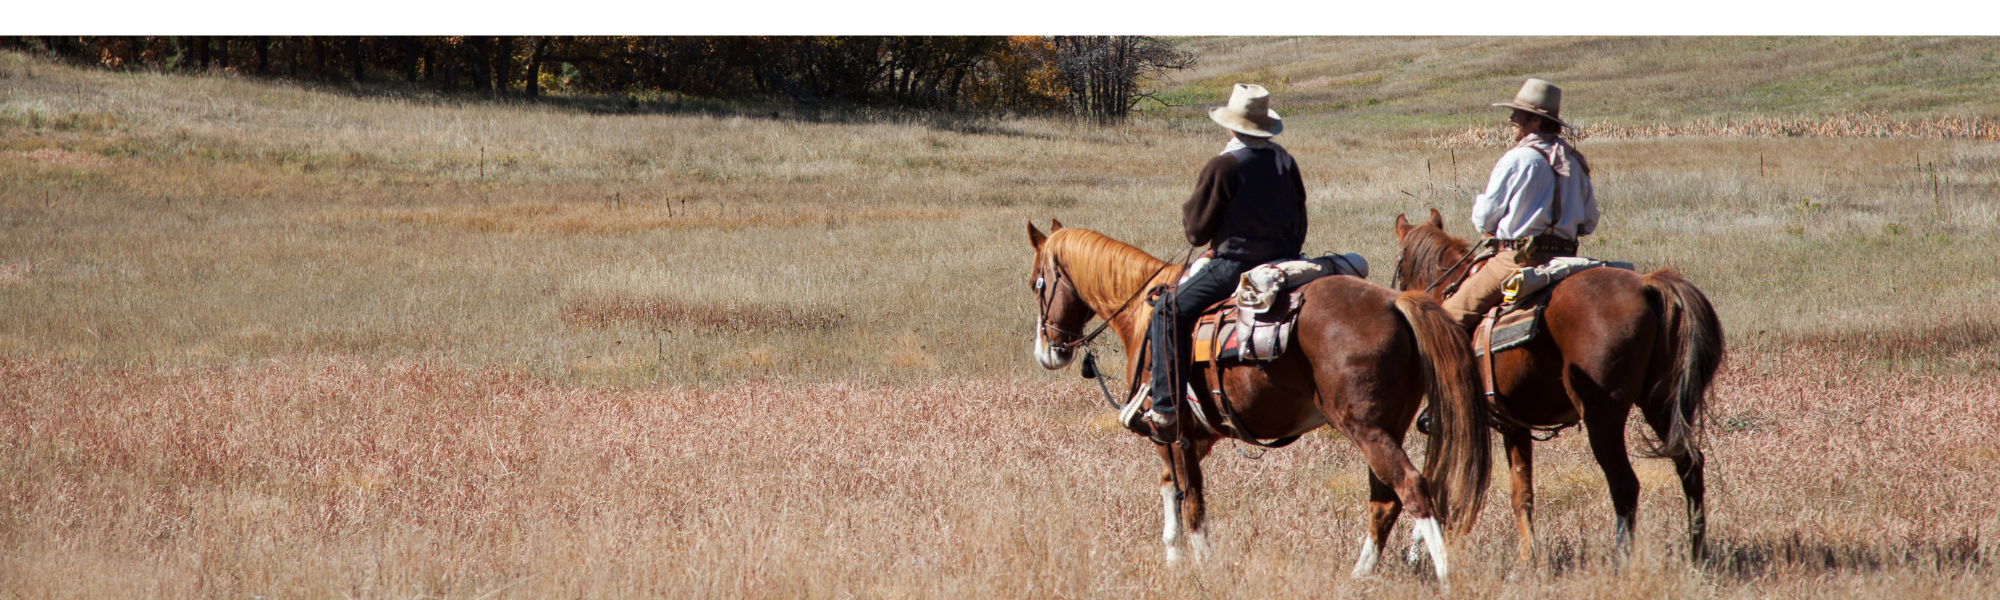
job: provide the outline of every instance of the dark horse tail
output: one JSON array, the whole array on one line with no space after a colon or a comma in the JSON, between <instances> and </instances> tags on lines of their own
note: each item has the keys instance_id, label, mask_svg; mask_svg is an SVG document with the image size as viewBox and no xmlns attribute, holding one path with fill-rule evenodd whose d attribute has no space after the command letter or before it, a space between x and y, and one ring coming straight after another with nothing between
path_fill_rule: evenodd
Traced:
<instances>
[{"instance_id":1,"label":"dark horse tail","mask_svg":"<svg viewBox=\"0 0 2000 600\"><path fill-rule=\"evenodd\" d=\"M1663 268L1645 275L1642 282L1647 301L1653 306L1659 325L1655 357L1669 357L1663 362L1656 358L1647 380L1651 386L1646 393L1654 410L1671 410L1671 427L1668 435L1643 451L1657 457L1691 456L1700 460L1699 440L1706 393L1724 357L1724 338L1720 322L1709 300L1673 268Z\"/></svg>"},{"instance_id":2,"label":"dark horse tail","mask_svg":"<svg viewBox=\"0 0 2000 600\"><path fill-rule=\"evenodd\" d=\"M1433 429L1423 470L1427 491L1434 502L1440 525L1453 531L1454 537L1469 534L1484 500L1489 481L1491 457L1488 415L1478 393L1476 366L1471 357L1469 336L1436 300L1418 291L1407 291L1396 297L1395 306L1412 328L1429 392Z\"/></svg>"}]
</instances>

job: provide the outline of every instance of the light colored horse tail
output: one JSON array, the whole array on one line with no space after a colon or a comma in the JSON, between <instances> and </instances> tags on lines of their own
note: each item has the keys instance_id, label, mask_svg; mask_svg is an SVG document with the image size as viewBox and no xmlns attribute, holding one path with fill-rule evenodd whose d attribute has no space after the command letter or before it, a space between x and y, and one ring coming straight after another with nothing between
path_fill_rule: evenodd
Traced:
<instances>
[{"instance_id":1,"label":"light colored horse tail","mask_svg":"<svg viewBox=\"0 0 2000 600\"><path fill-rule=\"evenodd\" d=\"M1478 393L1476 366L1471 355L1469 336L1436 300L1419 291L1405 291L1394 300L1396 308L1408 322L1415 339L1427 385L1433 424L1423 473L1441 523L1457 537L1468 535L1475 523L1486 494L1491 466L1490 432L1487 412Z\"/></svg>"},{"instance_id":2,"label":"light colored horse tail","mask_svg":"<svg viewBox=\"0 0 2000 600\"><path fill-rule=\"evenodd\" d=\"M1671 356L1664 378L1653 378L1647 395L1655 404L1670 403L1672 421L1669 434L1642 451L1648 455L1659 457L1689 456L1701 460L1699 441L1707 391L1725 355L1723 332L1718 318L1707 297L1672 268L1663 268L1645 275L1641 282L1647 298L1658 318L1659 333L1654 350Z\"/></svg>"}]
</instances>

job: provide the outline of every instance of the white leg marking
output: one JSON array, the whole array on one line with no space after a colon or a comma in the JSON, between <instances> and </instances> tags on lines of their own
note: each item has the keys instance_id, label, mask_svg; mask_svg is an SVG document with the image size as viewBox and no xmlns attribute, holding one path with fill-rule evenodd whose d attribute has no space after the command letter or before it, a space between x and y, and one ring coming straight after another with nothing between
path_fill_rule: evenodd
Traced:
<instances>
[{"instance_id":1,"label":"white leg marking","mask_svg":"<svg viewBox=\"0 0 2000 600\"><path fill-rule=\"evenodd\" d=\"M1416 520L1413 529L1413 537L1420 536L1428 550L1438 577L1440 581L1444 581L1448 574L1448 559L1446 555L1442 533L1434 517Z\"/></svg>"},{"instance_id":2,"label":"white leg marking","mask_svg":"<svg viewBox=\"0 0 2000 600\"><path fill-rule=\"evenodd\" d=\"M1188 532L1187 536L1188 546L1190 552L1195 561L1201 562L1206 560L1210 549L1208 541L1208 537L1205 529L1195 529Z\"/></svg>"},{"instance_id":3,"label":"white leg marking","mask_svg":"<svg viewBox=\"0 0 2000 600\"><path fill-rule=\"evenodd\" d=\"M1366 578L1372 576L1379 558L1380 552L1371 536L1364 536L1361 541L1362 549L1352 572L1353 578Z\"/></svg>"},{"instance_id":4,"label":"white leg marking","mask_svg":"<svg viewBox=\"0 0 2000 600\"><path fill-rule=\"evenodd\" d=\"M1181 526L1177 503L1175 499L1176 488L1171 484L1165 484L1160 487L1163 504L1164 522L1162 539L1166 549L1166 557L1169 562L1178 562L1182 557L1181 551L1177 546L1181 531Z\"/></svg>"},{"instance_id":5,"label":"white leg marking","mask_svg":"<svg viewBox=\"0 0 2000 600\"><path fill-rule=\"evenodd\" d=\"M1410 546L1406 549L1405 558L1406 562L1411 563L1416 563L1422 559L1424 555L1423 536L1423 530L1414 527L1411 532Z\"/></svg>"}]
</instances>

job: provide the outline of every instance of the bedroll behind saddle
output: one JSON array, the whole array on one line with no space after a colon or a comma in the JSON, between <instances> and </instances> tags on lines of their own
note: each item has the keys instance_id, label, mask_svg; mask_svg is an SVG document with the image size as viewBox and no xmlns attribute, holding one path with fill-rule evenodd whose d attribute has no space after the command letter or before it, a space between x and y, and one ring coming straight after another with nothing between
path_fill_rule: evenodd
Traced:
<instances>
[{"instance_id":1,"label":"bedroll behind saddle","mask_svg":"<svg viewBox=\"0 0 2000 600\"><path fill-rule=\"evenodd\" d=\"M1262 264L1244 273L1237 289L1230 298L1209 308L1197 321L1191 346L1192 361L1201 363L1219 360L1268 361L1279 357L1287 348L1300 306L1303 285L1321 277L1340 274L1367 277L1367 263L1357 253Z\"/></svg>"}]
</instances>

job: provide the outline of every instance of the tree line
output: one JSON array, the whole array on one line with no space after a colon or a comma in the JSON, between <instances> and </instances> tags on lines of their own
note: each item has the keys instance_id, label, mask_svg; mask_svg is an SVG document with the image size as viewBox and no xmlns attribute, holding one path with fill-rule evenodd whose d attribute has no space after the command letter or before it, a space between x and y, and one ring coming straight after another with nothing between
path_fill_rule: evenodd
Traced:
<instances>
[{"instance_id":1,"label":"tree line","mask_svg":"<svg viewBox=\"0 0 2000 600\"><path fill-rule=\"evenodd\" d=\"M819 36L641 37L535 36L136 36L38 36L0 38L0 47L44 53L66 61L111 69L226 73L242 76L333 83L398 82L444 92L481 94L499 98L535 98L542 95L662 92L717 99L774 99L812 106L830 104L947 110L990 109L1121 118L1151 96L1143 87L1157 74L1193 66L1196 58L1161 39L1143 36Z\"/></svg>"}]
</instances>

